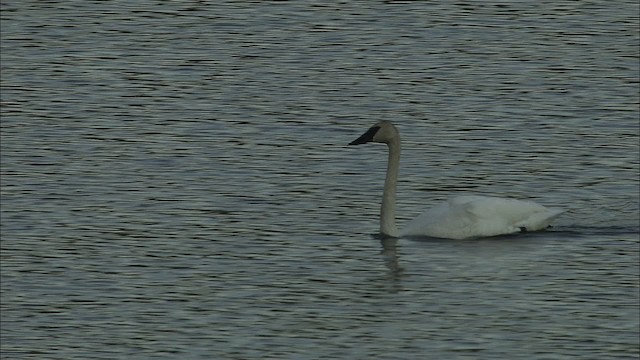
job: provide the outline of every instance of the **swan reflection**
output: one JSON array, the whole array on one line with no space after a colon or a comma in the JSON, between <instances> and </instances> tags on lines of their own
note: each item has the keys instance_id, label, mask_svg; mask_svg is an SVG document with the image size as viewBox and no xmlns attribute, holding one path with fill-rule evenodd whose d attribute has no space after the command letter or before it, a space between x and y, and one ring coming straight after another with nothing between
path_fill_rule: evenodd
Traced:
<instances>
[{"instance_id":1,"label":"swan reflection","mask_svg":"<svg viewBox=\"0 0 640 360\"><path fill-rule=\"evenodd\" d=\"M394 278L400 276L403 270L399 263L397 252L397 243L398 239L389 237L382 237L380 240L382 248L381 253L385 266L389 269L390 273Z\"/></svg>"}]
</instances>

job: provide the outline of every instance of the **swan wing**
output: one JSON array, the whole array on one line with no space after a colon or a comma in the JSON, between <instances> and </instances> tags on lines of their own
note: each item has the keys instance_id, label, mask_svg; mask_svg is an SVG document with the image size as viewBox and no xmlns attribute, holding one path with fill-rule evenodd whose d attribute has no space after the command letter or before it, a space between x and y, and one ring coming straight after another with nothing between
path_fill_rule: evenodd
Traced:
<instances>
[{"instance_id":1,"label":"swan wing","mask_svg":"<svg viewBox=\"0 0 640 360\"><path fill-rule=\"evenodd\" d=\"M514 233L524 230L531 231L542 230L549 226L551 221L563 212L562 210L549 208L530 201L481 196L460 196L435 206L408 223L402 232L403 236L413 236L417 235L456 239L493 236Z\"/></svg>"}]
</instances>

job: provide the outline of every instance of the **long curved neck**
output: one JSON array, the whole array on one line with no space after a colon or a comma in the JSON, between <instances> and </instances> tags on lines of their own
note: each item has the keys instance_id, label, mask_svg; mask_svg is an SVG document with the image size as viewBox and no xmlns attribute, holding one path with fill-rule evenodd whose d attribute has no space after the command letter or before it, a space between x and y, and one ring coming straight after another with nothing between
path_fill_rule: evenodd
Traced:
<instances>
[{"instance_id":1,"label":"long curved neck","mask_svg":"<svg viewBox=\"0 0 640 360\"><path fill-rule=\"evenodd\" d=\"M400 155L401 151L399 136L388 143L389 152L387 172L385 182L380 215L380 232L385 235L393 237L398 237L398 230L395 223L396 201L396 187L399 170Z\"/></svg>"}]
</instances>

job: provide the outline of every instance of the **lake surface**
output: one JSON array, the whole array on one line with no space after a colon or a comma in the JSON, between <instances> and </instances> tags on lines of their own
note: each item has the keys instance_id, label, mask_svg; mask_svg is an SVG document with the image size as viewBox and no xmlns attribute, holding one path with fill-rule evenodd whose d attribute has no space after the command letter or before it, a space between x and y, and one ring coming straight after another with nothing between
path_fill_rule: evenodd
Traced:
<instances>
[{"instance_id":1,"label":"lake surface","mask_svg":"<svg viewBox=\"0 0 640 360\"><path fill-rule=\"evenodd\" d=\"M8 359L633 359L639 358L639 30L637 1L595 1L559 2L345 2L214 2L2 2L1 260L1 357ZM384 145L345 147L377 120L394 120L404 139L398 197L400 225L436 202L462 192L528 199L568 210L548 232L475 240L405 239L381 241L375 237L386 162Z\"/></svg>"}]
</instances>

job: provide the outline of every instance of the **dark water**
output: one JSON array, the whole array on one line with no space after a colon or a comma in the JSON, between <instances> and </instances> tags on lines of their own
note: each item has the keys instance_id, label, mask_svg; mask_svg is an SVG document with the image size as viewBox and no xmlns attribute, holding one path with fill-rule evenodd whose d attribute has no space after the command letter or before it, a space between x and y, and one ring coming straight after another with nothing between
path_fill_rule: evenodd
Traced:
<instances>
[{"instance_id":1,"label":"dark water","mask_svg":"<svg viewBox=\"0 0 640 360\"><path fill-rule=\"evenodd\" d=\"M1 351L5 359L418 359L638 359L639 283L638 5L636 1L506 2L493 3L361 2L330 4L311 2L2 2L2 142ZM386 156L383 147L344 147L379 118L396 122L402 133L404 147L398 203L401 224L434 202L462 192L530 199L568 211L549 232L471 241L417 240L382 241L374 238Z\"/></svg>"}]
</instances>

